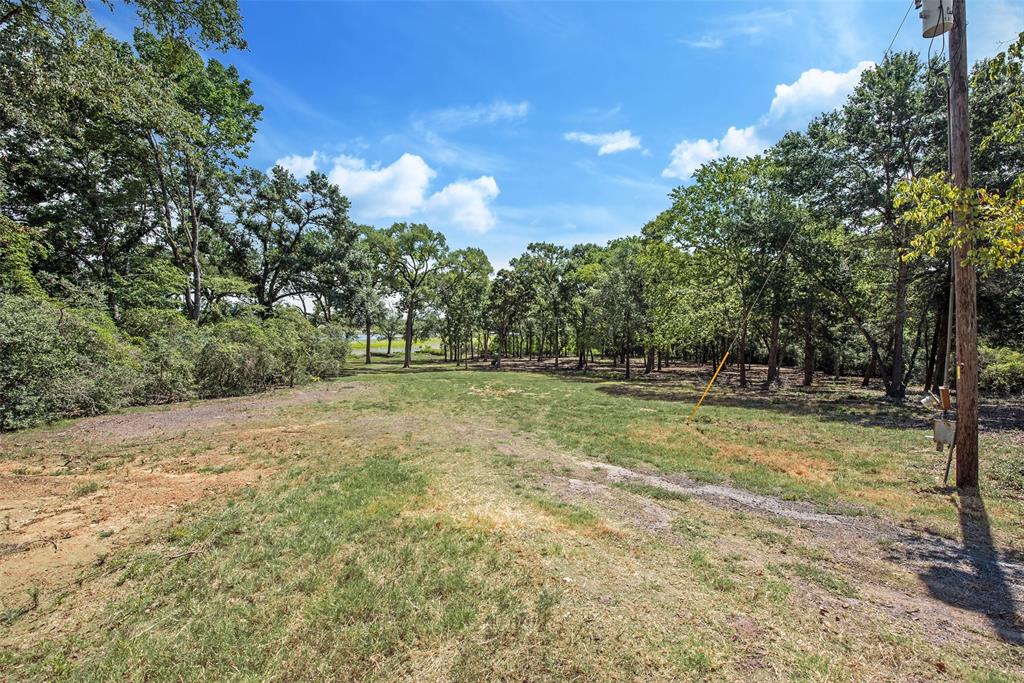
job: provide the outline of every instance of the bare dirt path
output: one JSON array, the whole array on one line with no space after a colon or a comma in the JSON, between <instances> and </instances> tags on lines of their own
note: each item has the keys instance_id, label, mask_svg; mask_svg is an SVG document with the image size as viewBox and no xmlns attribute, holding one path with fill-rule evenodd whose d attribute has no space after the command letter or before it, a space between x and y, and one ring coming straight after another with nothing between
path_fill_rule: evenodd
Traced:
<instances>
[{"instance_id":1,"label":"bare dirt path","mask_svg":"<svg viewBox=\"0 0 1024 683\"><path fill-rule=\"evenodd\" d=\"M617 487L621 484L637 484L680 496L691 496L702 504L726 514L782 524L767 526L815 551L815 562L834 569L855 587L859 598L838 600L812 585L807 586L811 602L829 609L857 609L869 620L895 619L913 624L923 637L938 645L967 640L1024 644L1024 562L995 550L981 498L967 498L961 505L961 540L950 539L877 517L822 513L810 504L788 501L723 485L699 484L680 474L664 475L634 470L575 456L554 446L541 446L498 427L458 424L453 426L460 440L481 442L506 456L541 464L543 486L562 501L591 505L629 525L675 542L686 543L674 521L679 513L653 498ZM717 543L764 566L787 561L787 543L774 547L735 535L726 528ZM719 515L718 520L726 527L730 524Z\"/></svg>"}]
</instances>

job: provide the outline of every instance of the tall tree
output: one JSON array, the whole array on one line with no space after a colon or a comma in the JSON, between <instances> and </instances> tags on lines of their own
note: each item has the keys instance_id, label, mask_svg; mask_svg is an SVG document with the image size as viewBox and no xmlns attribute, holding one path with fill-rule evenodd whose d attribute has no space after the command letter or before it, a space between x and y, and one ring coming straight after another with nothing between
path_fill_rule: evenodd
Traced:
<instances>
[{"instance_id":1,"label":"tall tree","mask_svg":"<svg viewBox=\"0 0 1024 683\"><path fill-rule=\"evenodd\" d=\"M235 269L251 283L256 303L270 316L277 301L289 296L306 293L312 283L305 274L316 272L327 274L323 266L324 259L335 281L343 276L349 251L356 238L356 231L348 219L349 202L325 175L314 171L302 182L285 169L276 165L269 174L253 169L246 169L234 180L231 196L232 218L229 236ZM319 291L322 300L331 294Z\"/></svg>"},{"instance_id":2,"label":"tall tree","mask_svg":"<svg viewBox=\"0 0 1024 683\"><path fill-rule=\"evenodd\" d=\"M237 159L246 155L262 111L261 106L251 102L252 90L249 81L241 79L234 66L226 67L217 60L207 60L182 41L169 37L160 38L137 31L136 47L143 62L169 84L178 107L176 116L155 115L146 133L154 198L160 217L163 238L170 249L174 261L190 275L184 295L186 312L197 322L202 314L203 242L220 220L228 185L229 171L237 165Z\"/></svg>"},{"instance_id":3,"label":"tall tree","mask_svg":"<svg viewBox=\"0 0 1024 683\"><path fill-rule=\"evenodd\" d=\"M405 332L404 368L410 368L416 313L429 298L432 288L436 286L436 278L439 270L443 265L448 252L448 246L443 234L434 231L424 224L394 223L392 227L371 233L372 246L382 265L386 281L394 292L399 296L406 313Z\"/></svg>"}]
</instances>

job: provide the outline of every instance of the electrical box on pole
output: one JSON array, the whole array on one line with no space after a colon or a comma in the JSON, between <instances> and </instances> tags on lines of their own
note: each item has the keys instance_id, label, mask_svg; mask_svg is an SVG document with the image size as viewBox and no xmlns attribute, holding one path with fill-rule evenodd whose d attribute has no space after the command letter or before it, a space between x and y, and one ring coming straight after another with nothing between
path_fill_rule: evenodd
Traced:
<instances>
[{"instance_id":1,"label":"electrical box on pole","mask_svg":"<svg viewBox=\"0 0 1024 683\"><path fill-rule=\"evenodd\" d=\"M920 11L919 15L922 21L922 34L924 38L931 39L951 30L954 24L953 0L916 0L915 5Z\"/></svg>"}]
</instances>

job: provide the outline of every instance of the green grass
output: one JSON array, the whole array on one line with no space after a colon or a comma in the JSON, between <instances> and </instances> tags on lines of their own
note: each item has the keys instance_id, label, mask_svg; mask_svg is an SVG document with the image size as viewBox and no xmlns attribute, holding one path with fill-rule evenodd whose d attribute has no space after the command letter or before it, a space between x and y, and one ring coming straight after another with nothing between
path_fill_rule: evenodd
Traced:
<instances>
[{"instance_id":1,"label":"green grass","mask_svg":"<svg viewBox=\"0 0 1024 683\"><path fill-rule=\"evenodd\" d=\"M0 663L18 667L19 675L98 680L256 677L261 678L352 678L374 670L381 681L406 669L412 649L435 647L473 628L485 628L503 638L552 609L558 601L547 593L535 606L521 600L516 591L531 578L483 532L467 528L445 514L409 514L426 502L428 478L418 467L384 456L372 456L361 464L321 473L295 472L271 490L246 495L234 503L169 535L175 546L165 554L151 553L110 560L128 597L107 609L112 629L93 640L40 645L30 655ZM467 672L486 665L484 652L470 648L459 656ZM170 561L163 559L192 548L199 552Z\"/></svg>"},{"instance_id":2,"label":"green grass","mask_svg":"<svg viewBox=\"0 0 1024 683\"><path fill-rule=\"evenodd\" d=\"M928 490L940 482L943 459L929 447L928 432L915 421L922 419L912 406L894 406L874 394L826 392L811 400L801 395L773 399L763 398L757 393L723 389L712 397L694 422L686 420L699 389L688 385L656 386L640 381L626 382L576 376L563 377L536 373L463 371L442 362L421 361L417 374L377 373L372 380L401 386L394 409L400 412L441 405L446 414L462 416L486 415L587 457L626 467L652 468L665 473L682 472L698 481L731 483L741 488L786 499L812 502L829 512L884 514L916 519L956 532L958 511L941 492ZM1024 537L1015 521L1024 513L1012 443L990 438L982 446L993 456L983 464L983 478L992 525L1024 544Z\"/></svg>"},{"instance_id":3,"label":"green grass","mask_svg":"<svg viewBox=\"0 0 1024 683\"><path fill-rule=\"evenodd\" d=\"M668 500L685 501L690 500L691 496L686 494L640 483L628 482L616 482L614 486L638 495L664 501Z\"/></svg>"},{"instance_id":4,"label":"green grass","mask_svg":"<svg viewBox=\"0 0 1024 683\"><path fill-rule=\"evenodd\" d=\"M830 571L822 569L818 566L803 562L784 563L779 569L782 573L791 574L817 585L838 596L850 598L857 597L858 592L847 580Z\"/></svg>"},{"instance_id":5,"label":"green grass","mask_svg":"<svg viewBox=\"0 0 1024 683\"><path fill-rule=\"evenodd\" d=\"M441 339L436 337L413 341L413 351L419 352L442 349ZM386 339L377 339L371 338L371 354L386 354L388 349L388 343ZM353 354L365 353L366 344L365 337L357 337L350 341ZM392 340L391 349L392 355L403 353L405 346L403 337L399 336Z\"/></svg>"},{"instance_id":6,"label":"green grass","mask_svg":"<svg viewBox=\"0 0 1024 683\"><path fill-rule=\"evenodd\" d=\"M960 644L954 657L910 622L879 621L870 601L851 600L840 629L823 629L817 606L827 597L856 598L864 578L798 524L717 508L701 499L630 481L602 490L602 475L577 462L582 458L720 482L836 508L862 504L875 514L947 523L948 495L925 489L931 456L919 434L876 424L883 406L831 397L801 411L760 403L710 406L694 424L685 421L693 388L525 373L465 371L418 354L412 372L401 371L396 357L340 380L331 398L275 408L251 422L226 422L182 436L122 442L115 462L101 442L80 444L82 472L109 458L112 478L119 463L141 458L147 468L203 456L196 477L256 466L275 468L263 480L227 498L210 496L182 508L138 542L119 529L117 551L109 543L66 593L20 591L1 606L11 640L0 640L0 672L14 680L552 680L895 680L933 676L942 657L950 679L1012 680L1023 671L1016 651L993 640ZM999 538L1014 537L1012 513L1020 509L1010 489L997 488L987 502ZM18 457L35 467L68 444L35 431ZM84 484L102 486L99 470ZM757 398L724 392L721 399ZM65 627L67 610L81 610ZM230 464L211 459L227 453Z\"/></svg>"},{"instance_id":7,"label":"green grass","mask_svg":"<svg viewBox=\"0 0 1024 683\"><path fill-rule=\"evenodd\" d=\"M523 494L531 503L544 512L556 518L571 527L587 527L594 526L598 520L597 516L590 510L576 505L559 501L555 501L543 496L534 494Z\"/></svg>"},{"instance_id":8,"label":"green grass","mask_svg":"<svg viewBox=\"0 0 1024 683\"><path fill-rule=\"evenodd\" d=\"M75 485L70 492L70 496L73 498L79 498L87 496L98 491L101 487L100 483L95 481L87 481Z\"/></svg>"}]
</instances>

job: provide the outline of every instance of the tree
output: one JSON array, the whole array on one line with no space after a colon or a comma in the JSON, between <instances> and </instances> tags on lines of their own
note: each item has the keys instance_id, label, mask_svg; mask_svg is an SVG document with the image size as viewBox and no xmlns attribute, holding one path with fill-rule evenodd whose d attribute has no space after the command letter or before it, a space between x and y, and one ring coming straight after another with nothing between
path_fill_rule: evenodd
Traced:
<instances>
[{"instance_id":1,"label":"tree","mask_svg":"<svg viewBox=\"0 0 1024 683\"><path fill-rule=\"evenodd\" d=\"M234 66L226 67L215 59L206 60L182 41L169 37L159 38L137 31L136 47L143 62L169 84L178 107L173 117L158 111L152 118L146 136L150 152L148 159L155 203L159 210L162 234L176 264L191 274L184 296L186 310L193 320L199 321L202 313L202 246L206 236L219 223L230 171L236 164L236 159L246 155L263 108L251 102L252 90L249 81L241 79Z\"/></svg>"},{"instance_id":2,"label":"tree","mask_svg":"<svg viewBox=\"0 0 1024 683\"><path fill-rule=\"evenodd\" d=\"M485 253L480 248L468 248L451 252L443 269L438 278L437 289L438 307L443 311L446 348L451 350L454 361L463 356L468 368L469 354L460 349L472 345L473 334L483 321L489 279L492 269Z\"/></svg>"},{"instance_id":3,"label":"tree","mask_svg":"<svg viewBox=\"0 0 1024 683\"><path fill-rule=\"evenodd\" d=\"M329 277L332 286L342 285L348 258L356 233L348 218L349 202L324 174L312 172L305 181L299 181L288 171L276 165L269 175L254 169L246 169L234 180L231 201L233 214L232 227L228 235L235 270L251 283L256 302L269 317L275 304L285 297L307 293L311 286L318 289L325 282L310 279L303 274L318 272ZM324 303L332 296L330 292L321 290L316 293ZM323 267L325 261L330 270Z\"/></svg>"},{"instance_id":4,"label":"tree","mask_svg":"<svg viewBox=\"0 0 1024 683\"><path fill-rule=\"evenodd\" d=\"M495 364L500 368L503 357L511 356L509 347L510 337L516 325L526 314L528 305L527 292L520 272L513 269L500 269L492 282L487 303L486 316L490 326L496 333L498 340L498 351Z\"/></svg>"},{"instance_id":5,"label":"tree","mask_svg":"<svg viewBox=\"0 0 1024 683\"><path fill-rule=\"evenodd\" d=\"M538 361L542 360L545 341L552 340L551 349L558 369L561 350L560 330L565 297L564 278L569 253L564 248L550 243L539 242L529 244L525 253L513 262L514 267L522 270L524 281L529 289L534 308L534 316L539 326L540 336L537 349Z\"/></svg>"},{"instance_id":6,"label":"tree","mask_svg":"<svg viewBox=\"0 0 1024 683\"><path fill-rule=\"evenodd\" d=\"M383 268L386 283L400 298L406 314L404 368L410 367L413 340L415 316L420 307L426 302L432 289L436 284L436 277L448 252L448 248L444 235L434 231L424 224L395 223L389 228L371 233L371 246L375 251Z\"/></svg>"},{"instance_id":7,"label":"tree","mask_svg":"<svg viewBox=\"0 0 1024 683\"><path fill-rule=\"evenodd\" d=\"M585 370L588 364L587 355L592 347L593 303L592 291L600 279L602 268L603 249L593 244L574 245L569 251L564 280L565 309L572 325L577 355L577 369Z\"/></svg>"},{"instance_id":8,"label":"tree","mask_svg":"<svg viewBox=\"0 0 1024 683\"><path fill-rule=\"evenodd\" d=\"M904 179L944 167L944 100L931 75L941 65L935 60L926 66L915 53L888 54L882 64L865 72L843 108L814 120L805 134L790 134L780 142L778 158L785 168L785 184L819 222L842 230L841 239L830 238L832 247L842 249L841 258L856 275L851 282L831 277L818 277L819 284L830 287L863 334L871 352L866 377L875 366L882 370L887 394L896 399L904 397L908 375L906 343L911 289L918 284L931 291L944 272L941 262L912 264L902 257L911 250L915 231L899 220L902 210L895 204L898 185Z\"/></svg>"},{"instance_id":9,"label":"tree","mask_svg":"<svg viewBox=\"0 0 1024 683\"><path fill-rule=\"evenodd\" d=\"M731 312L731 328L738 331L738 357L740 368L740 386L746 386L750 318L755 300L764 289L778 266L789 234L793 231L793 212L785 197L773 183L771 164L762 156L744 160L729 157L704 164L695 174L695 184L673 190L672 221L666 231L679 247L706 256L702 264L712 270L706 274L713 279L721 278L737 295L739 307ZM773 313L773 336L777 344L779 311Z\"/></svg>"},{"instance_id":10,"label":"tree","mask_svg":"<svg viewBox=\"0 0 1024 683\"><path fill-rule=\"evenodd\" d=\"M646 326L648 312L644 290L644 279L641 264L642 239L638 237L628 237L611 241L604 253L603 267L593 292L595 303L601 312L602 321L612 341L616 342L625 364L625 375L627 379L631 378L631 358L635 343L637 330Z\"/></svg>"}]
</instances>

